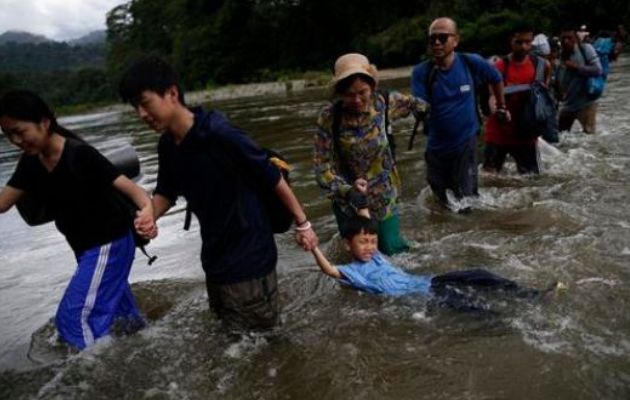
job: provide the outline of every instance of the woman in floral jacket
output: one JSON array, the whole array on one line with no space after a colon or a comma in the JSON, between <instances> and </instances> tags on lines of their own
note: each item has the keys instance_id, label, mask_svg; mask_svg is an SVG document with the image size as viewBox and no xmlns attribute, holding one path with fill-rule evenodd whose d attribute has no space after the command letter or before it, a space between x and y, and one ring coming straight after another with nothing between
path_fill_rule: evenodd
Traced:
<instances>
[{"instance_id":1,"label":"woman in floral jacket","mask_svg":"<svg viewBox=\"0 0 630 400\"><path fill-rule=\"evenodd\" d=\"M406 117L412 112L416 117L427 112L427 103L420 99L393 92L386 97L376 91L377 79L376 67L362 54L351 53L340 57L335 64L335 74L332 82L336 101L326 107L318 118L314 149L314 163L317 182L328 194L332 201L333 210L339 227L360 208L368 207L371 216L378 221L379 249L384 254L391 255L409 250L408 245L400 233L400 221L397 204L400 191L400 179L386 132L386 121Z\"/></svg>"}]
</instances>

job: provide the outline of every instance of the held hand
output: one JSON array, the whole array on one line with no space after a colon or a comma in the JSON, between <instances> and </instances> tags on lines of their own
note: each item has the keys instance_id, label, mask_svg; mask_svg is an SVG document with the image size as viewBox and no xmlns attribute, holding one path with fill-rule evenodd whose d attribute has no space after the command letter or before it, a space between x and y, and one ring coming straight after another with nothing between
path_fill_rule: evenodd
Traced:
<instances>
[{"instance_id":1,"label":"held hand","mask_svg":"<svg viewBox=\"0 0 630 400\"><path fill-rule=\"evenodd\" d=\"M354 183L353 187L363 194L367 194L368 184L367 180L362 178L359 178L354 181Z\"/></svg>"},{"instance_id":2,"label":"held hand","mask_svg":"<svg viewBox=\"0 0 630 400\"><path fill-rule=\"evenodd\" d=\"M370 213L368 208L362 208L356 211L359 216L362 216L369 219L370 217Z\"/></svg>"},{"instance_id":3,"label":"held hand","mask_svg":"<svg viewBox=\"0 0 630 400\"><path fill-rule=\"evenodd\" d=\"M295 235L296 243L302 247L306 251L312 251L319 243L318 237L312 228L309 221L307 224L309 225L298 226L295 230Z\"/></svg>"},{"instance_id":4,"label":"held hand","mask_svg":"<svg viewBox=\"0 0 630 400\"><path fill-rule=\"evenodd\" d=\"M134 220L134 226L138 234L143 237L148 239L152 239L156 237L158 232L157 226L153 217L153 210L149 207L145 207L145 208L136 212L136 217Z\"/></svg>"},{"instance_id":5,"label":"held hand","mask_svg":"<svg viewBox=\"0 0 630 400\"><path fill-rule=\"evenodd\" d=\"M511 115L509 111L505 108L497 108L495 112L495 115L498 121L506 123L511 121Z\"/></svg>"}]
</instances>

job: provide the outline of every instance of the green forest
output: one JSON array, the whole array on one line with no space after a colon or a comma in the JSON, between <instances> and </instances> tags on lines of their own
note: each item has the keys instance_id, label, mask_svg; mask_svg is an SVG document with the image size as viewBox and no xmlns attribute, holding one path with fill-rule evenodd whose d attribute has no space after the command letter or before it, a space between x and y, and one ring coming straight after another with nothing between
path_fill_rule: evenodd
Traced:
<instances>
[{"instance_id":1,"label":"green forest","mask_svg":"<svg viewBox=\"0 0 630 400\"><path fill-rule=\"evenodd\" d=\"M107 16L107 39L102 67L79 64L81 68L47 68L37 71L21 71L0 69L0 89L21 85L40 91L54 104L63 105L116 100L116 82L122 70L138 56L149 53L161 55L175 65L187 90L211 87L215 85L273 80L296 76L311 71L329 71L336 57L351 50L365 53L380 68L415 64L425 57L427 28L432 19L439 16L450 16L458 22L462 38L460 49L486 55L507 53L507 32L516 23L527 21L541 31L550 34L557 33L561 27L587 24L592 32L630 24L630 9L626 0L391 0L385 1L365 0L182 0L134 0L109 10ZM1 51L0 58L7 57Z\"/></svg>"}]
</instances>

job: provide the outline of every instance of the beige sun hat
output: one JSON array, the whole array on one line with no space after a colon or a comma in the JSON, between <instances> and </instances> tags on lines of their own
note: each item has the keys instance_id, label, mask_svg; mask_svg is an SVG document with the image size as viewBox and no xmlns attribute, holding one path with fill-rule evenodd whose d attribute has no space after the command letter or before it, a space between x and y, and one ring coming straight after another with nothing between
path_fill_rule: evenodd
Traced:
<instances>
[{"instance_id":1,"label":"beige sun hat","mask_svg":"<svg viewBox=\"0 0 630 400\"><path fill-rule=\"evenodd\" d=\"M331 82L331 85L335 85L340 81L354 74L362 74L368 76L377 82L377 67L370 63L367 57L358 53L350 53L342 56L337 59L334 66L334 76Z\"/></svg>"}]
</instances>

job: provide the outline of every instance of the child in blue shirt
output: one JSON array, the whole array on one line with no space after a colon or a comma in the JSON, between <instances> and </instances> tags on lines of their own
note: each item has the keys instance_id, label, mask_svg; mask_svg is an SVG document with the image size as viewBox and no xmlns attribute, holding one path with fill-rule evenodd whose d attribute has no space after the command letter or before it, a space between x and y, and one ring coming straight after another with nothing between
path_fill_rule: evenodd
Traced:
<instances>
[{"instance_id":1,"label":"child in blue shirt","mask_svg":"<svg viewBox=\"0 0 630 400\"><path fill-rule=\"evenodd\" d=\"M351 263L339 266L332 265L317 246L311 251L323 273L339 280L342 284L352 288L374 294L381 294L393 296L414 295L425 296L443 305L462 310L481 310L489 308L483 298L483 294L492 293L503 293L526 299L534 298L546 292L522 287L514 282L482 269L460 270L438 275L414 275L394 266L377 251L378 242L377 227L374 221L363 215L356 215L342 227L341 232L346 249L351 253L353 259ZM561 284L554 284L552 288L559 288Z\"/></svg>"}]
</instances>

